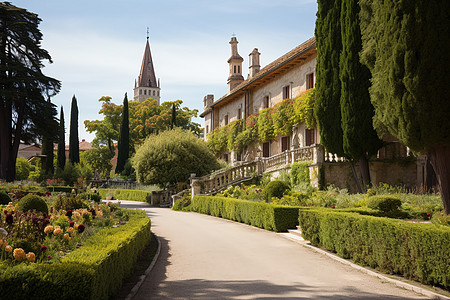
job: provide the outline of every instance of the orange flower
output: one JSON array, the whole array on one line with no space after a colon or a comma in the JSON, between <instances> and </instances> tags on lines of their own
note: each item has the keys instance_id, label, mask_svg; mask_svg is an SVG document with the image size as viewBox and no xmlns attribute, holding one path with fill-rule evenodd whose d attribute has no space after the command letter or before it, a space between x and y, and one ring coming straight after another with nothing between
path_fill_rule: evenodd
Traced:
<instances>
[{"instance_id":1,"label":"orange flower","mask_svg":"<svg viewBox=\"0 0 450 300\"><path fill-rule=\"evenodd\" d=\"M53 232L54 228L52 225L49 225L44 228L44 233L48 234L52 232Z\"/></svg>"},{"instance_id":2,"label":"orange flower","mask_svg":"<svg viewBox=\"0 0 450 300\"><path fill-rule=\"evenodd\" d=\"M35 262L36 256L33 252L29 252L26 256L26 257L29 262Z\"/></svg>"},{"instance_id":3,"label":"orange flower","mask_svg":"<svg viewBox=\"0 0 450 300\"><path fill-rule=\"evenodd\" d=\"M18 248L14 249L13 255L15 259L19 261L23 259L25 259L26 255L24 250L21 248Z\"/></svg>"}]
</instances>

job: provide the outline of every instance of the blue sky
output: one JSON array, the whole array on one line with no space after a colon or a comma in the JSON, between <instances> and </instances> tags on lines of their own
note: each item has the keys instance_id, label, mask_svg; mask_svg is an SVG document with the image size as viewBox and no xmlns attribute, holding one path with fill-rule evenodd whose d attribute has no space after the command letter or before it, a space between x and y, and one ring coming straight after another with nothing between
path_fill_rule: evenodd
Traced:
<instances>
[{"instance_id":1,"label":"blue sky","mask_svg":"<svg viewBox=\"0 0 450 300\"><path fill-rule=\"evenodd\" d=\"M261 66L263 67L314 35L314 29L317 7L316 0L231 0L227 1L197 0L186 1L176 0L129 0L125 1L107 0L80 0L76 1L62 0L11 0L12 4L38 14L41 19L40 29L43 34L42 46L52 55L53 63L44 68L44 73L63 82L61 92L51 100L57 105L64 107L66 123L68 127L71 96L76 95L80 112L79 123L80 139L92 140L95 135L85 132L84 120L101 119L99 98L110 95L117 104L121 104L126 91L129 99L133 97L134 80L138 77L146 40L146 28L150 27L150 43L156 75L161 79L161 102L182 99L183 104L191 109L196 108L201 112L203 108L203 97L207 94L214 94L217 99L227 92L228 66L226 62L230 55L229 41L233 33L237 35L239 53L244 58L243 69L248 69L248 55L256 46L261 54ZM199 117L196 122L204 123Z\"/></svg>"}]
</instances>

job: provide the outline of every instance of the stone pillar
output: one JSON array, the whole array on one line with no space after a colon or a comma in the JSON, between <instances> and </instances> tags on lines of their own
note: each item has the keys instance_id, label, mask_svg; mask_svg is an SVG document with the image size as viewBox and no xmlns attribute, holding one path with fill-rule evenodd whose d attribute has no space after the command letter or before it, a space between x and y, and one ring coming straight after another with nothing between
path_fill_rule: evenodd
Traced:
<instances>
[{"instance_id":1,"label":"stone pillar","mask_svg":"<svg viewBox=\"0 0 450 300\"><path fill-rule=\"evenodd\" d=\"M313 164L323 163L324 161L325 151L323 146L319 145L318 145L313 148Z\"/></svg>"}]
</instances>

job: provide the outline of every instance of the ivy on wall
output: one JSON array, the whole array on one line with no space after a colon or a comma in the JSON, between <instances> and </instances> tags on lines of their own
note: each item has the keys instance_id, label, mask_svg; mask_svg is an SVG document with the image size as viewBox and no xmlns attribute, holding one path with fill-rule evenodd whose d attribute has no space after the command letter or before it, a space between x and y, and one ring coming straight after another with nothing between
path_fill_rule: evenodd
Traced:
<instances>
[{"instance_id":1,"label":"ivy on wall","mask_svg":"<svg viewBox=\"0 0 450 300\"><path fill-rule=\"evenodd\" d=\"M252 144L268 142L279 136L288 136L292 134L292 126L295 124L304 124L309 128L315 128L316 122L313 111L315 99L315 89L310 89L300 94L296 99L287 99L271 107L262 110L255 114L251 115L245 119L240 119L232 122L225 126L214 129L208 136L208 145L214 153L219 153L226 150L241 153L245 149Z\"/></svg>"}]
</instances>

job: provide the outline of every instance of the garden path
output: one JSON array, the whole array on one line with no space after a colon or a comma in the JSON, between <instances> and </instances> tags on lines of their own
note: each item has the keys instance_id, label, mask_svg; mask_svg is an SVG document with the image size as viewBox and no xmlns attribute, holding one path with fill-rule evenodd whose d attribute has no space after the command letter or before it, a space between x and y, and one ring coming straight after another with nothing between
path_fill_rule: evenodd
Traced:
<instances>
[{"instance_id":1,"label":"garden path","mask_svg":"<svg viewBox=\"0 0 450 300\"><path fill-rule=\"evenodd\" d=\"M123 201L122 206L130 208L143 208L152 220L152 231L159 237L161 244L161 254L154 268L148 275L134 299L291 299L428 299L421 295L402 289L356 270L285 238L279 234L252 227L247 225L196 213L177 212L166 208L153 208L144 203Z\"/></svg>"}]
</instances>

